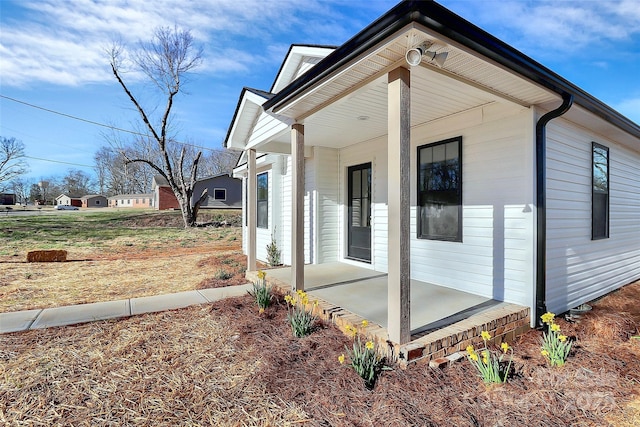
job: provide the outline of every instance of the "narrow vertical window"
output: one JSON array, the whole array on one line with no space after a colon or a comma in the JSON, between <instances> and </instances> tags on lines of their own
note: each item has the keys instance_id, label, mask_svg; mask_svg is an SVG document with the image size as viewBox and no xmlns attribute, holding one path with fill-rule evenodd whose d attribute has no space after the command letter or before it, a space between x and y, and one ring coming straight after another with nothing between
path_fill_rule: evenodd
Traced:
<instances>
[{"instance_id":1,"label":"narrow vertical window","mask_svg":"<svg viewBox=\"0 0 640 427\"><path fill-rule=\"evenodd\" d=\"M257 175L257 228L268 228L268 172Z\"/></svg>"},{"instance_id":2,"label":"narrow vertical window","mask_svg":"<svg viewBox=\"0 0 640 427\"><path fill-rule=\"evenodd\" d=\"M592 240L609 238L609 152L608 148L594 142L592 145Z\"/></svg>"},{"instance_id":3,"label":"narrow vertical window","mask_svg":"<svg viewBox=\"0 0 640 427\"><path fill-rule=\"evenodd\" d=\"M462 242L462 163L461 159L462 147L462 138L458 137L443 141L418 147L418 238Z\"/></svg>"}]
</instances>

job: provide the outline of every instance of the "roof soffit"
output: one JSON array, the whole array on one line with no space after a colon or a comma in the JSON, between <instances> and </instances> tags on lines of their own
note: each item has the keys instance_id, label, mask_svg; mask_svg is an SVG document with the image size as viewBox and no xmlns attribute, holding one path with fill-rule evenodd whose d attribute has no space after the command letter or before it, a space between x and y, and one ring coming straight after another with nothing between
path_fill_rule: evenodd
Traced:
<instances>
[{"instance_id":1,"label":"roof soffit","mask_svg":"<svg viewBox=\"0 0 640 427\"><path fill-rule=\"evenodd\" d=\"M479 88L499 98L523 106L528 106L559 99L559 96L484 58L466 51L442 36L437 37L429 30L416 23L411 23L325 78L285 104L277 105L274 112L298 120L302 120L328 106L343 97L348 96L370 83L382 77L393 69L401 66L408 67L404 58L407 49L417 45L426 40L434 43L430 50L449 53L443 68L422 61L421 67L436 73L444 74L465 84Z\"/></svg>"}]
</instances>

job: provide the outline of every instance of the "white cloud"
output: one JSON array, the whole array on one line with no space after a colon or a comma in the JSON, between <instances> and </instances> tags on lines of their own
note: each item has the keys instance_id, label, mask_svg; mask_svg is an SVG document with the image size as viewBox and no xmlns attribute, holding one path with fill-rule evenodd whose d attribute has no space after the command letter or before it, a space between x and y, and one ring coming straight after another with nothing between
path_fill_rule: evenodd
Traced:
<instances>
[{"instance_id":1,"label":"white cloud","mask_svg":"<svg viewBox=\"0 0 640 427\"><path fill-rule=\"evenodd\" d=\"M637 0L612 1L533 1L529 2L508 0L504 1L487 0L479 2L448 2L452 8L483 28L491 27L493 34L522 50L539 57L547 54L554 55L558 53L571 54L593 50L606 46L614 46L619 48L619 44L629 41L640 34L640 5Z\"/></svg>"},{"instance_id":2,"label":"white cloud","mask_svg":"<svg viewBox=\"0 0 640 427\"><path fill-rule=\"evenodd\" d=\"M128 45L150 39L154 29L160 26L175 26L190 29L195 39L205 47L205 65L201 72L246 72L252 63L270 61L269 45L280 43L277 34L297 29L308 34L317 26L301 24L310 15L315 19L329 16L331 9L312 1L300 2L293 0L266 1L262 0L214 0L177 2L173 0L41 0L20 2L11 5L11 9L22 9L20 14L9 14L8 4L3 4L0 65L3 75L3 85L17 87L39 82L73 86L91 82L112 82L105 49L115 38ZM324 27L334 39L339 31L339 25ZM254 51L245 51L244 46L254 47Z\"/></svg>"}]
</instances>

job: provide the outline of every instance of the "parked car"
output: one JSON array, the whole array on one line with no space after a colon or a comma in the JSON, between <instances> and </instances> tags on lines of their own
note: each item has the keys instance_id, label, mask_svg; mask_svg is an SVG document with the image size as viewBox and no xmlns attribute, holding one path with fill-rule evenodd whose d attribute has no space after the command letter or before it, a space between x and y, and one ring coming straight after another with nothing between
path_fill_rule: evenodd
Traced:
<instances>
[{"instance_id":1,"label":"parked car","mask_svg":"<svg viewBox=\"0 0 640 427\"><path fill-rule=\"evenodd\" d=\"M56 205L55 209L58 210L78 210L79 208L75 206L67 205Z\"/></svg>"}]
</instances>

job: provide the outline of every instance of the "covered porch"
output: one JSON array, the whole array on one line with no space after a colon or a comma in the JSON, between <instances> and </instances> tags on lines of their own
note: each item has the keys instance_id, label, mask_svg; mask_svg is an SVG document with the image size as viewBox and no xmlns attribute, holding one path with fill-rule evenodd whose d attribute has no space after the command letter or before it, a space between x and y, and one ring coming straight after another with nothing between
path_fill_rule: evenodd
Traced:
<instances>
[{"instance_id":1,"label":"covered porch","mask_svg":"<svg viewBox=\"0 0 640 427\"><path fill-rule=\"evenodd\" d=\"M481 342L480 333L484 330L489 331L498 343L505 341L512 342L515 337L529 328L529 308L411 279L411 338L409 342L401 344L390 341L387 326L388 315L387 311L388 277L386 273L341 262L323 264L312 264L304 266L304 283L311 302L318 300L317 315L343 328L347 325L355 326L366 336L377 341L380 346L387 349L386 355L404 366L419 361L427 361L444 357L465 349L469 344ZM266 282L286 293L292 289L291 266L266 270ZM246 277L257 281L256 272L249 272ZM361 328L362 320L367 320L370 324L365 328Z\"/></svg>"}]
</instances>

